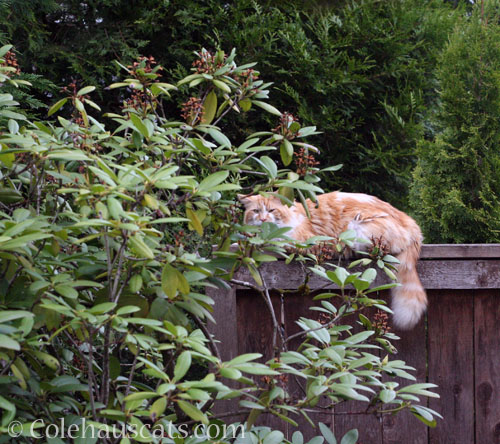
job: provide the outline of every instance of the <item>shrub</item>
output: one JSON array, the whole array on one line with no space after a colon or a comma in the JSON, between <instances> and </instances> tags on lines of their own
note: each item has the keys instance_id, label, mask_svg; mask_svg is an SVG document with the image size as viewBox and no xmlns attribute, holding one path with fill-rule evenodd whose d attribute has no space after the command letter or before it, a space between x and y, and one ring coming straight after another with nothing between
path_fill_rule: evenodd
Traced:
<instances>
[{"instance_id":1,"label":"shrub","mask_svg":"<svg viewBox=\"0 0 500 444\"><path fill-rule=\"evenodd\" d=\"M426 424L434 425L434 412L419 404L417 396L434 396L431 384L411 384L399 388L393 377L414 379L405 363L365 352L368 346L393 351L393 335L361 314L370 305L386 309L382 301L369 296L380 289L370 287L377 273L373 267L359 273L316 263L315 272L338 285L338 290L321 296L339 301L338 308L325 299L321 306L329 321L323 325L311 319L300 319L302 344L297 350L287 350L275 324L276 360L259 363L260 354L252 353L222 362L215 339L207 331L213 300L204 293L208 286L227 286L238 267L247 267L256 282L251 285L269 302L269 288L260 276L259 265L276 259L269 251L292 260L284 230L268 224L258 227L240 226L235 192L272 193L279 189L283 200L321 192L315 165L294 172L293 151L299 147L312 154L314 147L303 141L315 134L315 127L302 127L289 115L281 112L267 102L268 88L251 65L236 66L234 50L229 55L201 50L190 75L173 84L161 80L162 69L149 57L124 68L126 79L109 87L121 89L126 99L121 113L107 115L116 129L110 132L91 96L95 86L67 87L67 96L50 107L50 116L65 106L71 109L71 118L58 117L57 121L30 121L12 110L17 106L9 94L0 94L1 131L0 250L2 278L0 289L0 406L4 412L0 424L0 442L25 442L44 435L46 425L64 423L81 442L160 442L159 428L164 443L194 442L188 436L196 425L210 443L208 424L222 425L227 416L216 409L222 399L238 398L245 427L236 438L219 436L222 442L246 442L241 433L272 443L288 442L280 431L254 425L258 413L269 412L292 425L323 397L331 406L350 398L368 403L374 412L409 409ZM279 116L278 126L237 141L229 139L221 129L227 113L245 113L251 109ZM185 98L181 114L161 106L161 97L179 93L179 87L196 93ZM304 380L305 396L295 399L279 382L290 373ZM354 335L344 316L357 314L365 329ZM365 265L376 263L390 274L390 257L375 257L364 260ZM279 150L283 169L266 155ZM99 437L82 436L85 422ZM332 432L320 424L320 433L332 443ZM15 82L5 67L0 82ZM246 390L231 388L228 379L238 381ZM298 256L314 267L315 256ZM352 430L346 440L354 443L358 432ZM354 241L347 232L342 238L344 245ZM345 289L350 283L356 288L351 296ZM266 385L257 384L261 376L269 377ZM302 442L298 431L291 441ZM119 437L125 427L130 437ZM20 425L8 428L14 418Z\"/></svg>"}]
</instances>

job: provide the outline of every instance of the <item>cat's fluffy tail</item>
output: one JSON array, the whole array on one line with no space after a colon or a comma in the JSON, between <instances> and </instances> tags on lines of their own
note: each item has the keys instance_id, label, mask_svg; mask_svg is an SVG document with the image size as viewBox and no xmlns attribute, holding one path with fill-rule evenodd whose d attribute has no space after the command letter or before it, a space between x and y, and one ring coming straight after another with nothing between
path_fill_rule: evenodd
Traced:
<instances>
[{"instance_id":1,"label":"cat's fluffy tail","mask_svg":"<svg viewBox=\"0 0 500 444\"><path fill-rule=\"evenodd\" d=\"M418 276L416 266L420 252L420 242L414 242L406 249L397 256L399 262L397 275L400 286L396 287L391 290L392 298L393 322L396 327L404 330L413 328L419 321L426 309L427 305L427 296Z\"/></svg>"}]
</instances>

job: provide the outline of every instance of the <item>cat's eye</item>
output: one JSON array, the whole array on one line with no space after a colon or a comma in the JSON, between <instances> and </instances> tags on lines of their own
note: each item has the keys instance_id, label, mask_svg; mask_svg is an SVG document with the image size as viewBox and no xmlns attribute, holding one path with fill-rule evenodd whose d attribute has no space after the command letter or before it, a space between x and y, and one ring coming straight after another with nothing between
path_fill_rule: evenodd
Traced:
<instances>
[{"instance_id":1,"label":"cat's eye","mask_svg":"<svg viewBox=\"0 0 500 444\"><path fill-rule=\"evenodd\" d=\"M268 211L271 213L275 211L275 209L269 209Z\"/></svg>"},{"instance_id":2,"label":"cat's eye","mask_svg":"<svg viewBox=\"0 0 500 444\"><path fill-rule=\"evenodd\" d=\"M260 211L260 209L253 209L252 211L256 213L259 213Z\"/></svg>"}]
</instances>

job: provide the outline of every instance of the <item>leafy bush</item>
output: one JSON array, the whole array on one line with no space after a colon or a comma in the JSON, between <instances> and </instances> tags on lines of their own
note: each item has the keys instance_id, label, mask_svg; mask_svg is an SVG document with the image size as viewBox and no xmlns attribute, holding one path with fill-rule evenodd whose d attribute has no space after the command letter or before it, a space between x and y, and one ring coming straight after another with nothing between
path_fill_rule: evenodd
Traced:
<instances>
[{"instance_id":1,"label":"leafy bush","mask_svg":"<svg viewBox=\"0 0 500 444\"><path fill-rule=\"evenodd\" d=\"M493 1L486 10L485 17L481 17L479 6L471 17L457 27L441 57L440 67L438 72L440 84L440 105L434 122L434 136L431 140L421 139L418 150L419 157L412 189L412 204L428 242L498 242L500 238L500 178L498 174L500 166L500 123L498 117L500 106L500 68L498 62L500 58L500 34L499 17Z\"/></svg>"},{"instance_id":2,"label":"leafy bush","mask_svg":"<svg viewBox=\"0 0 500 444\"><path fill-rule=\"evenodd\" d=\"M237 398L243 413L239 437L219 436L222 442L303 442L299 431L288 441L280 431L254 425L258 413L269 412L292 425L322 398L332 406L349 399L365 402L375 412L410 410L425 423L433 426L435 413L419 403L419 397L435 396L431 384L415 384L399 387L393 377L414 379L405 363L369 353L368 349L393 351L393 334L360 313L372 305L387 310L382 301L370 297L382 288L370 288L377 271L351 272L341 266L332 270L312 255L298 256L328 281L338 284L338 290L321 296L326 325L308 318L300 320L302 344L295 350L286 350L287 340L275 329L276 360L259 364L260 354L252 353L223 362L205 324L212 319L212 299L205 294L206 287L233 284L236 269L247 266L256 284L249 284L269 302L269 289L258 271L261 263L277 260L269 252L292 260L284 230L268 224L258 227L240 226L235 191L279 193L283 200L316 194L319 169L310 163L294 172L293 152L300 149L309 157L316 148L303 140L315 134L315 127L301 127L299 123L267 102L268 88L251 65L236 66L234 53L200 51L191 74L174 84L161 81L162 68L146 57L123 69L127 78L110 86L121 90L126 99L121 113L102 116L90 96L95 86L67 88L67 96L50 107L51 116L63 107L72 108L72 118L58 117L57 121L30 120L15 112L17 105L10 94L0 94L1 187L0 255L2 275L0 285L0 407L2 411L0 442L30 442L47 431L46 426L64 421L79 443L112 442L160 442L160 427L171 436L161 436L161 443L213 442L208 425L222 426L226 415L215 409L222 399ZM280 120L274 130L255 133L242 140L230 140L221 129L228 114L264 111ZM194 91L194 95L183 99L182 119L160 103L163 97L183 91ZM279 381L286 375L297 375L304 383L305 396L295 400ZM374 262L390 273L390 257L368 257L361 261L366 267ZM365 330L354 335L344 317L357 315ZM0 83L15 82L13 74L2 65ZM335 442L331 431L320 423L320 432L328 442ZM284 168L280 168L266 154L279 151ZM83 434L85 425L95 427L96 438ZM357 432L351 430L343 442L356 442ZM187 437L194 429L203 434L201 441ZM345 246L354 241L348 232L340 239ZM245 389L232 388L227 380L237 380ZM261 375L270 377L265 387L257 382ZM112 437L128 427L129 437ZM70 441L51 437L50 444ZM116 130L108 131L104 116ZM354 285L354 293L346 292L347 285ZM14 418L20 425L8 428Z\"/></svg>"}]
</instances>

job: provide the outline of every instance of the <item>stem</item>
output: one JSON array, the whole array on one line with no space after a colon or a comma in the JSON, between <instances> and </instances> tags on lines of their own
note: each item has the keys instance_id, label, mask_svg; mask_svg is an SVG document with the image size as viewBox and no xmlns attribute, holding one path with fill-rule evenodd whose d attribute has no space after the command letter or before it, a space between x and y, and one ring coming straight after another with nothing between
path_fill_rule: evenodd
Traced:
<instances>
[{"instance_id":1,"label":"stem","mask_svg":"<svg viewBox=\"0 0 500 444\"><path fill-rule=\"evenodd\" d=\"M271 315L273 324L273 338L272 342L273 346L273 349L276 355L277 349L277 334L279 333L281 340L282 347L285 347L286 342L284 338L283 333L278 323L277 319L272 302L269 292L269 290L266 285L260 270L258 271L260 278L263 283L263 288L260 292L264 299Z\"/></svg>"},{"instance_id":2,"label":"stem","mask_svg":"<svg viewBox=\"0 0 500 444\"><path fill-rule=\"evenodd\" d=\"M94 394L95 376L93 370L93 350L94 344L93 346L92 336L91 332L87 330L88 332L87 342L89 347L87 364L88 368L89 378L89 390L90 400L93 420L97 422L97 416L96 412Z\"/></svg>"},{"instance_id":3,"label":"stem","mask_svg":"<svg viewBox=\"0 0 500 444\"><path fill-rule=\"evenodd\" d=\"M131 386L137 363L137 359L140 353L140 348L138 345L137 353L134 357L134 359L132 365L124 395L125 397L129 394ZM125 403L123 403L122 406L122 412L125 408Z\"/></svg>"}]
</instances>

